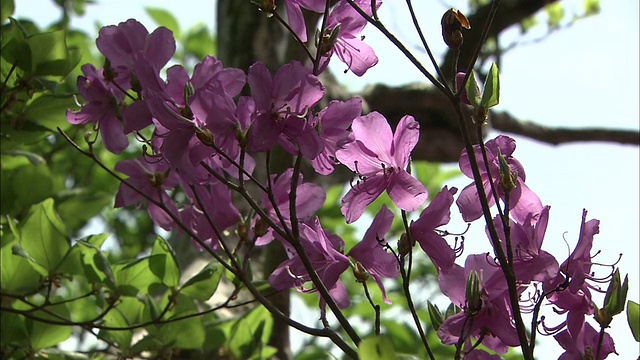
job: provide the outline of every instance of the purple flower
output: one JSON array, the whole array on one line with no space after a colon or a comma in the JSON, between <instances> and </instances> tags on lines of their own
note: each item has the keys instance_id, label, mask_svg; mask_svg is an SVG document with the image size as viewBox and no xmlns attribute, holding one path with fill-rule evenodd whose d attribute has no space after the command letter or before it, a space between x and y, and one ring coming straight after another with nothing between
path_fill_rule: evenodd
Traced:
<instances>
[{"instance_id":1,"label":"purple flower","mask_svg":"<svg viewBox=\"0 0 640 360\"><path fill-rule=\"evenodd\" d=\"M137 57L143 57L154 70L158 71L167 64L175 52L176 48L175 40L171 31L164 27L160 27L150 34L142 24L134 19L130 19L125 22L120 23L116 26L107 26L102 28L96 41L96 45L102 54L109 60L111 67L116 73L115 81L126 90L130 88L130 82L131 76L134 71L134 65Z\"/></svg>"},{"instance_id":2,"label":"purple flower","mask_svg":"<svg viewBox=\"0 0 640 360\"><path fill-rule=\"evenodd\" d=\"M349 299L345 288L339 281L339 277L349 266L349 259L336 249L335 241L322 228L317 218L310 226L305 223L300 223L300 241L314 269L339 306L343 308L349 306ZM286 249L289 259L280 264L269 277L269 282L275 290L283 290L294 286L298 291L307 292L315 291L315 287L306 290L303 285L311 279L299 256L293 247L285 241L281 240Z\"/></svg>"},{"instance_id":3,"label":"purple flower","mask_svg":"<svg viewBox=\"0 0 640 360\"><path fill-rule=\"evenodd\" d=\"M455 252L448 244L441 233L435 228L448 224L450 220L450 208L453 203L453 197L458 189L454 187L450 189L445 186L435 197L432 202L428 205L417 220L411 224L410 228L412 239L418 242L422 248L432 261L438 272L450 269L454 264L456 256Z\"/></svg>"},{"instance_id":4,"label":"purple flower","mask_svg":"<svg viewBox=\"0 0 640 360\"><path fill-rule=\"evenodd\" d=\"M232 225L236 224L240 219L240 214L233 204L230 189L216 180L206 188L201 186L197 186L193 188L204 207L203 209L193 194L191 194L194 205L185 209L182 213L182 218L185 224L189 224L191 228L198 236L202 241L210 243L213 250L217 249L219 239L218 235L212 226L209 220L212 222L219 234ZM196 247L200 248L199 244L195 243Z\"/></svg>"},{"instance_id":5,"label":"purple flower","mask_svg":"<svg viewBox=\"0 0 640 360\"><path fill-rule=\"evenodd\" d=\"M295 155L299 150L303 156L309 159L313 159L322 151L323 146L317 131L308 121L311 110L324 96L325 89L317 78L297 60L283 66L278 70L273 78L264 64L257 62L250 67L248 77L248 83L251 89L251 94L255 102L256 115L250 131L251 149L259 152L271 150L277 142L287 151Z\"/></svg>"},{"instance_id":6,"label":"purple flower","mask_svg":"<svg viewBox=\"0 0 640 360\"><path fill-rule=\"evenodd\" d=\"M369 273L375 280L382 292L385 303L392 304L386 296L386 292L381 278L395 278L400 276L398 260L393 253L387 252L385 248L386 244L385 236L391 227L393 220L393 214L384 204L365 234L363 239L350 250L349 255L360 263Z\"/></svg>"},{"instance_id":7,"label":"purple flower","mask_svg":"<svg viewBox=\"0 0 640 360\"><path fill-rule=\"evenodd\" d=\"M339 163L335 158L335 154L338 149L348 142L353 141L351 133L348 129L355 118L361 115L362 109L362 99L354 97L344 102L340 101L331 101L327 107L321 110L314 120L314 122L319 124L317 128L321 139L324 145L324 149L316 158L311 161L313 168L320 174L327 175L332 173L335 165Z\"/></svg>"},{"instance_id":8,"label":"purple flower","mask_svg":"<svg viewBox=\"0 0 640 360\"><path fill-rule=\"evenodd\" d=\"M368 22L345 0L339 2L333 9L329 15L324 33L322 37L319 51L323 52L319 68L319 72L324 71L329 63L331 56L335 53L341 61L345 63L354 74L361 76L370 68L377 64L378 59L373 50L370 46L363 42L363 38L360 34ZM355 0L354 2L370 16L372 13L370 0ZM379 0L376 3L376 9L380 7L383 1Z\"/></svg>"},{"instance_id":9,"label":"purple flower","mask_svg":"<svg viewBox=\"0 0 640 360\"><path fill-rule=\"evenodd\" d=\"M140 192L148 197L166 206L170 213L175 216L179 216L178 211L173 199L167 194L166 190L173 190L178 183L178 177L175 173L171 171L168 165L165 161L159 161L154 163L150 163L143 159L131 159L120 161L115 165L115 170L124 173L130 177L126 180L134 189L123 183L120 184L120 187L115 199L115 207L122 207L134 204L140 204L147 199ZM174 222L170 215L158 206L151 202L147 203L147 211L151 219L159 226L168 231L173 227Z\"/></svg>"},{"instance_id":10,"label":"purple flower","mask_svg":"<svg viewBox=\"0 0 640 360\"><path fill-rule=\"evenodd\" d=\"M591 300L592 296L590 289L594 287L585 280L600 282L591 272L592 258L590 253L595 234L599 233L599 220L594 219L586 221L587 213L584 209L578 243L570 256L560 265L559 272L556 277L544 282L543 287L545 293L550 293L547 298L556 308L557 313L567 313L566 324L570 333L577 334L583 325L585 315L592 315L595 310Z\"/></svg>"},{"instance_id":11,"label":"purple flower","mask_svg":"<svg viewBox=\"0 0 640 360\"><path fill-rule=\"evenodd\" d=\"M307 41L307 31L304 17L302 12L302 8L318 13L324 12L326 2L315 0L286 0L285 5L288 18L288 24L303 43Z\"/></svg>"},{"instance_id":12,"label":"purple flower","mask_svg":"<svg viewBox=\"0 0 640 360\"><path fill-rule=\"evenodd\" d=\"M491 184L495 187L500 199L505 199L505 195L499 183L500 176L499 167L499 153L504 157L512 172L516 171L518 176L516 188L509 194L511 214L516 221L522 223L529 214L534 214L535 221L543 208L540 198L525 185L526 176L524 169L519 161L512 156L516 146L514 139L504 135L501 135L485 143L485 147L487 152L488 168L484 161L479 145L474 145L474 149L479 168L484 190L487 195L489 206L493 206L495 201L491 191ZM479 219L483 213L475 183L471 183L460 192L457 203L464 220L469 222ZM467 151L463 149L459 164L461 171L470 178L474 179ZM488 170L492 174L489 179Z\"/></svg>"},{"instance_id":13,"label":"purple flower","mask_svg":"<svg viewBox=\"0 0 640 360\"><path fill-rule=\"evenodd\" d=\"M267 194L264 194L262 198L262 205L269 218L281 226L291 226L289 197L293 175L293 169L288 169L276 179L276 175L272 175L272 191L276 202L275 206L270 200ZM303 177L300 173L298 180L298 184L296 192L296 209L297 221L302 221L308 218L319 209L323 206L326 196L324 190L318 185L311 183L303 183ZM258 238L255 245L265 245L271 242L274 238L274 231L270 227L266 234ZM276 212L275 207L276 205L285 222L284 225L281 224Z\"/></svg>"},{"instance_id":14,"label":"purple flower","mask_svg":"<svg viewBox=\"0 0 640 360\"><path fill-rule=\"evenodd\" d=\"M456 344L463 333L476 339L482 337L482 345L501 354L506 353L509 347L519 345L519 341L515 327L510 316L511 312L507 290L507 285L500 267L495 264L488 254L476 254L467 257L464 268L456 264L448 270L439 273L438 278L442 292L449 297L454 304L461 307L463 311L447 318L438 330L438 335L443 343L449 345ZM480 282L481 309L469 309L465 294L466 282L472 270L478 274Z\"/></svg>"},{"instance_id":15,"label":"purple flower","mask_svg":"<svg viewBox=\"0 0 640 360\"><path fill-rule=\"evenodd\" d=\"M579 360L586 359L602 360L607 358L609 354L613 353L617 354L613 340L609 334L605 333L600 351L600 356L596 359L596 355L599 342L599 332L593 328L590 324L585 322L582 328L578 333L574 335L567 329L553 336L556 340L565 351L557 360Z\"/></svg>"},{"instance_id":16,"label":"purple flower","mask_svg":"<svg viewBox=\"0 0 640 360\"><path fill-rule=\"evenodd\" d=\"M409 115L403 117L398 125L394 136L387 121L380 113L374 112L355 119L352 126L355 141L345 144L342 149L336 151L336 156L339 161L353 171L360 179L342 199L342 212L346 217L347 223L352 223L360 217L368 205L373 202L385 189L398 208L408 211L417 210L428 198L427 189L416 179L411 176L406 170L411 152L417 143L419 136L419 124Z\"/></svg>"},{"instance_id":17,"label":"purple flower","mask_svg":"<svg viewBox=\"0 0 640 360\"><path fill-rule=\"evenodd\" d=\"M545 206L541 212L536 215L540 218L536 221L534 219L535 214L529 214L522 224L510 220L511 236L511 240L514 264L513 266L517 280L521 283L526 284L532 281L538 281L542 282L556 277L558 273L558 263L554 256L541 249L549 218L549 206ZM503 225L501 220L496 216L494 222L499 237L505 253L507 251Z\"/></svg>"},{"instance_id":18,"label":"purple flower","mask_svg":"<svg viewBox=\"0 0 640 360\"><path fill-rule=\"evenodd\" d=\"M119 118L119 108L123 105L124 94L104 79L102 68L98 70L91 64L86 64L82 66L83 76L78 76L77 84L80 95L89 102L84 104L79 111L74 111L68 110L66 114L68 121L73 124L84 124L91 123L96 124L106 149L115 154L119 154L128 147L129 143L124 131L122 122Z\"/></svg>"}]
</instances>

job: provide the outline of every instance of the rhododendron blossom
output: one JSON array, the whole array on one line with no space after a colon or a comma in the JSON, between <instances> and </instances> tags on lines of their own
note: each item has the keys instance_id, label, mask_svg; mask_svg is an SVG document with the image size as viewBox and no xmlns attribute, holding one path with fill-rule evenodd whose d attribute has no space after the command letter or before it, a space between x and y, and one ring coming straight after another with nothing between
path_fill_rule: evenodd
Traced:
<instances>
[{"instance_id":1,"label":"rhododendron blossom","mask_svg":"<svg viewBox=\"0 0 640 360\"><path fill-rule=\"evenodd\" d=\"M414 211L421 207L427 199L428 193L424 185L410 175L406 170L411 152L417 143L419 136L419 123L411 116L404 116L400 121L394 135L387 121L380 113L373 112L367 115L355 119L352 126L354 141L346 144L336 152L337 159L355 173L360 178L342 200L342 212L345 216L347 223L352 223L360 217L368 205L373 202L385 189L397 206L403 210Z\"/></svg>"}]
</instances>

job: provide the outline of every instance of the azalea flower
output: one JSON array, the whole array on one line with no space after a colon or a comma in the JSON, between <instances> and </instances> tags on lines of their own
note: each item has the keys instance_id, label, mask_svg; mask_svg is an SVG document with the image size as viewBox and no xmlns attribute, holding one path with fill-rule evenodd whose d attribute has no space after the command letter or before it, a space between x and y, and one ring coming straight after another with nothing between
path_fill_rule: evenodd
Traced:
<instances>
[{"instance_id":1,"label":"azalea flower","mask_svg":"<svg viewBox=\"0 0 640 360\"><path fill-rule=\"evenodd\" d=\"M119 154L127 148L129 144L127 136L125 133L119 112L120 107L123 106L124 94L118 89L104 79L103 68L97 69L92 64L86 64L81 67L84 76L78 76L77 85L80 94L88 103L84 104L80 110L76 111L68 110L66 114L68 121L72 124L85 124L89 123L96 124L106 149L115 154Z\"/></svg>"},{"instance_id":2,"label":"azalea flower","mask_svg":"<svg viewBox=\"0 0 640 360\"><path fill-rule=\"evenodd\" d=\"M450 345L457 344L462 333L477 339L482 338L482 344L500 354L506 353L509 348L520 344L516 329L510 316L511 312L505 278L499 266L495 264L489 254L474 254L467 257L464 267L454 264L449 270L440 272L438 278L441 290L454 304L463 309L463 311L447 318L438 330L438 336L444 344ZM465 292L467 280L473 270L478 274L480 285L480 300L481 308L472 310L468 305Z\"/></svg>"},{"instance_id":3,"label":"azalea flower","mask_svg":"<svg viewBox=\"0 0 640 360\"><path fill-rule=\"evenodd\" d=\"M116 26L106 26L100 29L96 44L99 50L110 62L110 67L115 73L115 81L125 90L130 88L131 76L134 71L134 65L137 57L143 57L150 66L158 71L164 67L175 53L176 47L175 40L171 31L164 27L159 27L151 35L141 23L134 19L130 19L125 22L121 22Z\"/></svg>"},{"instance_id":4,"label":"azalea flower","mask_svg":"<svg viewBox=\"0 0 640 360\"><path fill-rule=\"evenodd\" d=\"M511 171L517 173L517 180L515 189L509 193L509 205L511 216L518 222L523 222L529 214L533 214L536 221L543 208L542 204L538 196L525 185L526 175L523 167L519 161L512 156L516 146L514 139L504 135L500 135L494 139L487 141L485 145L487 155L488 165L484 161L480 146L474 144L474 151L479 168L484 190L490 207L496 204L490 187L494 186L500 199L505 200L505 195L500 184L500 176L499 153L504 157ZM464 221L470 222L479 219L483 213L475 183L473 182L462 190L458 198L457 203ZM474 179L468 153L463 149L459 162L460 170L469 178ZM488 171L492 174L490 179Z\"/></svg>"},{"instance_id":5,"label":"azalea flower","mask_svg":"<svg viewBox=\"0 0 640 360\"><path fill-rule=\"evenodd\" d=\"M347 223L352 223L360 217L368 205L373 202L385 189L398 208L408 211L414 211L421 207L428 198L427 189L418 180L414 178L405 170L408 165L411 152L417 143L419 136L419 124L413 117L408 115L403 117L398 125L394 136L386 119L379 112L373 112L364 116L359 117L354 120L352 126L354 141L346 144L336 152L337 159L355 173L360 178L342 200L343 205L341 210L346 219Z\"/></svg>"},{"instance_id":6,"label":"azalea flower","mask_svg":"<svg viewBox=\"0 0 640 360\"><path fill-rule=\"evenodd\" d=\"M602 360L608 357L609 354L613 353L617 354L613 339L609 334L605 333L603 339L600 351L600 356L596 359L596 355L599 342L599 332L592 327L589 323L585 322L582 328L578 333L574 335L567 329L553 336L565 351L557 360L579 360L586 359Z\"/></svg>"},{"instance_id":7,"label":"azalea flower","mask_svg":"<svg viewBox=\"0 0 640 360\"><path fill-rule=\"evenodd\" d=\"M350 301L344 285L340 283L339 277L349 266L349 259L336 248L343 247L343 241L335 236L331 236L322 228L317 218L310 224L300 223L300 241L316 272L340 308L345 308L349 306ZM274 289L279 291L293 287L302 292L309 292L316 291L315 287L309 288L304 287L311 279L299 256L296 251L287 241L280 239L286 249L289 259L280 264L269 277L269 283ZM321 299L321 308L324 309L325 302Z\"/></svg>"},{"instance_id":8,"label":"azalea flower","mask_svg":"<svg viewBox=\"0 0 640 360\"><path fill-rule=\"evenodd\" d=\"M308 182L303 184L303 176L299 173L298 180L298 184L296 192L296 214L298 218L296 221L303 221L311 217L313 213L320 209L324 203L326 195L323 189L319 186ZM276 175L272 175L272 190L276 205L285 222L285 226L291 227L289 194L291 190L291 184L293 177L293 169L288 169L276 179ZM263 194L262 201L262 205L269 218L280 225L280 220L276 212L274 204L271 202L267 194ZM257 239L256 245L265 245L270 243L274 238L274 230L270 227L266 233Z\"/></svg>"},{"instance_id":9,"label":"azalea flower","mask_svg":"<svg viewBox=\"0 0 640 360\"><path fill-rule=\"evenodd\" d=\"M307 41L307 31L304 17L302 12L302 8L318 13L324 12L326 2L315 0L286 0L285 5L288 19L288 23L291 28L303 43Z\"/></svg>"},{"instance_id":10,"label":"azalea flower","mask_svg":"<svg viewBox=\"0 0 640 360\"><path fill-rule=\"evenodd\" d=\"M455 252L448 244L441 233L435 228L448 224L450 220L450 208L453 203L453 197L457 191L457 188L453 187L449 189L446 185L422 212L417 220L411 224L410 229L411 235L413 240L418 242L422 248L432 261L438 272L450 269L454 264L456 256Z\"/></svg>"},{"instance_id":11,"label":"azalea flower","mask_svg":"<svg viewBox=\"0 0 640 360\"><path fill-rule=\"evenodd\" d=\"M331 57L335 53L341 61L347 65L349 70L358 76L362 76L370 68L377 64L378 58L372 48L361 40L364 38L360 35L368 21L358 13L348 1L342 0L332 10L327 20L327 24L324 32L320 40L319 51L322 52L322 56L319 68L320 73L324 71L328 65ZM368 15L372 14L370 0L354 0L355 4L365 11ZM375 5L377 10L383 2L381 0L377 0Z\"/></svg>"},{"instance_id":12,"label":"azalea flower","mask_svg":"<svg viewBox=\"0 0 640 360\"><path fill-rule=\"evenodd\" d=\"M277 142L287 151L295 155L299 150L303 156L309 159L314 159L323 149L323 145L314 126L308 121L311 110L324 96L325 89L317 78L297 60L283 66L278 70L273 78L264 64L257 62L249 68L248 81L255 104L256 115L250 130L251 150L259 152L270 151Z\"/></svg>"},{"instance_id":13,"label":"azalea flower","mask_svg":"<svg viewBox=\"0 0 640 360\"><path fill-rule=\"evenodd\" d=\"M120 183L120 187L115 199L115 208L136 204L139 206L147 200L141 193L154 200L165 205L171 214L178 217L178 210L173 199L167 194L167 190L173 190L179 182L178 176L169 167L167 161L159 161L152 163L148 162L144 159L130 159L117 162L114 169L129 176L127 181L133 188L124 183ZM174 227L174 222L170 215L158 206L151 202L147 202L147 212L154 223L166 230L169 231Z\"/></svg>"},{"instance_id":14,"label":"azalea flower","mask_svg":"<svg viewBox=\"0 0 640 360\"><path fill-rule=\"evenodd\" d=\"M361 241L350 250L349 255L360 263L374 279L381 290L385 303L391 304L391 302L386 296L386 292L381 278L396 278L400 276L398 260L394 254L385 250L386 243L385 236L391 227L393 220L393 214L384 204L378 213Z\"/></svg>"},{"instance_id":15,"label":"azalea flower","mask_svg":"<svg viewBox=\"0 0 640 360\"><path fill-rule=\"evenodd\" d=\"M362 99L355 97L343 102L334 100L330 102L328 106L320 111L318 115L314 118L314 122L318 124L317 126L320 138L324 145L324 149L315 159L311 160L311 164L318 173L324 175L332 174L335 165L339 163L335 158L335 154L338 149L345 144L353 140L352 133L348 130L355 118L361 115L362 109Z\"/></svg>"}]
</instances>

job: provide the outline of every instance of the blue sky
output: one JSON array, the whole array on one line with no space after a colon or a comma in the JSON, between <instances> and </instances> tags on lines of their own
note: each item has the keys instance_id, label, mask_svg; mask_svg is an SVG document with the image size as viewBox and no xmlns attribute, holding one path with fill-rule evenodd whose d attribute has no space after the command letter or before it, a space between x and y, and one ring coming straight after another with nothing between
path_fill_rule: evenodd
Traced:
<instances>
[{"instance_id":1,"label":"blue sky","mask_svg":"<svg viewBox=\"0 0 640 360\"><path fill-rule=\"evenodd\" d=\"M569 28L556 32L543 41L520 46L504 55L501 66L501 102L496 109L508 111L517 117L545 125L571 127L607 127L639 130L639 76L638 43L639 6L637 0L602 0L602 11L600 15L579 21ZM587 208L590 218L601 219L600 232L594 242L594 250L602 250L596 261L607 264L615 263L620 253L624 254L619 264L622 273L629 273L631 282L629 298L637 302L640 298L639 224L639 151L637 147L597 143L552 146L514 136L519 144L514 155L522 162L527 172L527 183L541 198L544 204L551 205L550 220L544 248L562 260L567 256L567 242L572 249L577 240L582 209ZM94 33L97 22L106 26L134 17L153 30L155 25L144 12L143 6L168 8L185 28L198 22L206 23L212 30L215 17L214 1L122 0L103 0L98 5L88 6L86 17L73 20L72 25ZM333 63L332 67L338 79L355 91L371 83L385 82L391 85L425 81L398 52L372 28L364 34L377 53L381 61L362 78L342 73L343 65ZM415 1L416 11L436 55L443 53L439 27L441 14L450 6L464 8L467 1L433 2ZM387 1L379 11L380 18L404 41L417 47L419 43L412 34L406 10L400 2ZM50 0L16 1L17 14L33 18L40 24L48 24L56 20L58 13ZM631 336L623 314L614 319L611 330L621 359L634 358L639 355L638 345ZM467 250L475 252L487 251L483 225L476 224L467 238ZM555 359L562 351L553 339L544 340L544 353ZM584 1L563 0L570 19L572 11L579 12ZM531 40L544 35L545 27L541 25L527 37ZM516 30L504 34L503 45L516 38L518 34ZM468 179L460 178L449 184L461 188L467 185Z\"/></svg>"}]
</instances>

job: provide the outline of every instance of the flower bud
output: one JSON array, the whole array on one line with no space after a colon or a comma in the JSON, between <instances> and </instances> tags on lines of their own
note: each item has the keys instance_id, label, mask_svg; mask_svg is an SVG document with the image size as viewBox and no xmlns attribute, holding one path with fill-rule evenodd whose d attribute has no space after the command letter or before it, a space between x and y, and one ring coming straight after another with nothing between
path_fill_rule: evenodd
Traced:
<instances>
[{"instance_id":1,"label":"flower bud","mask_svg":"<svg viewBox=\"0 0 640 360\"><path fill-rule=\"evenodd\" d=\"M208 146L212 146L215 144L212 132L208 129L202 129L198 127L196 127L196 131L195 132L196 136L204 145Z\"/></svg>"},{"instance_id":2,"label":"flower bud","mask_svg":"<svg viewBox=\"0 0 640 360\"><path fill-rule=\"evenodd\" d=\"M341 24L337 24L333 29L326 28L322 36L319 37L317 47L319 53L323 56L327 54L334 46L336 42L341 26Z\"/></svg>"},{"instance_id":3,"label":"flower bud","mask_svg":"<svg viewBox=\"0 0 640 360\"><path fill-rule=\"evenodd\" d=\"M596 312L596 319L602 327L608 327L613 317L614 316L624 311L628 289L628 276L625 276L624 284L621 281L619 269L616 269L615 273L614 273L608 288L604 301L604 308ZM603 312L604 313L599 316L599 312Z\"/></svg>"},{"instance_id":4,"label":"flower bud","mask_svg":"<svg viewBox=\"0 0 640 360\"><path fill-rule=\"evenodd\" d=\"M413 244L410 244L409 238L406 233L403 233L400 238L398 242L398 252L402 258L403 257L405 256L411 251L412 245Z\"/></svg>"},{"instance_id":5,"label":"flower bud","mask_svg":"<svg viewBox=\"0 0 640 360\"><path fill-rule=\"evenodd\" d=\"M445 43L452 49L459 49L463 42L462 28L471 29L468 19L458 10L451 8L445 12L441 20L442 34Z\"/></svg>"},{"instance_id":6,"label":"flower bud","mask_svg":"<svg viewBox=\"0 0 640 360\"><path fill-rule=\"evenodd\" d=\"M267 223L264 219L261 218L257 220L254 228L254 232L257 237L259 237L264 236L267 232L269 228L268 224Z\"/></svg>"},{"instance_id":7,"label":"flower bud","mask_svg":"<svg viewBox=\"0 0 640 360\"><path fill-rule=\"evenodd\" d=\"M367 281L369 277L369 273L367 271L360 262L356 262L354 267L353 268L353 273L357 282L362 283L366 282Z\"/></svg>"},{"instance_id":8,"label":"flower bud","mask_svg":"<svg viewBox=\"0 0 640 360\"><path fill-rule=\"evenodd\" d=\"M467 280L466 285L466 289L465 294L467 307L466 312L469 316L473 316L479 313L482 307L482 296L480 286L480 282L478 274L475 270L472 270Z\"/></svg>"},{"instance_id":9,"label":"flower bud","mask_svg":"<svg viewBox=\"0 0 640 360\"><path fill-rule=\"evenodd\" d=\"M512 172L507 162L503 155L500 152L498 155L499 160L500 176L500 185L503 191L508 194L516 188L517 181L518 175L517 177L517 172Z\"/></svg>"},{"instance_id":10,"label":"flower bud","mask_svg":"<svg viewBox=\"0 0 640 360\"><path fill-rule=\"evenodd\" d=\"M260 11L267 13L267 17L272 17L274 12L275 14L276 7L275 0L252 0L252 2L258 6Z\"/></svg>"},{"instance_id":11,"label":"flower bud","mask_svg":"<svg viewBox=\"0 0 640 360\"><path fill-rule=\"evenodd\" d=\"M428 301L429 302L427 302L429 315L433 328L437 331L444 321L443 315L442 314L437 306Z\"/></svg>"}]
</instances>

